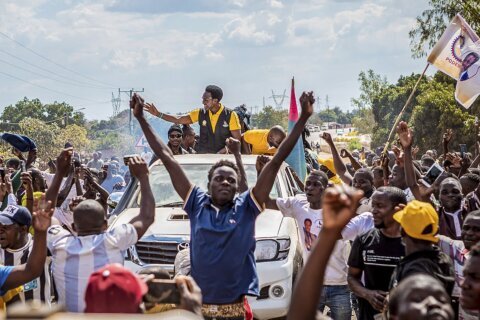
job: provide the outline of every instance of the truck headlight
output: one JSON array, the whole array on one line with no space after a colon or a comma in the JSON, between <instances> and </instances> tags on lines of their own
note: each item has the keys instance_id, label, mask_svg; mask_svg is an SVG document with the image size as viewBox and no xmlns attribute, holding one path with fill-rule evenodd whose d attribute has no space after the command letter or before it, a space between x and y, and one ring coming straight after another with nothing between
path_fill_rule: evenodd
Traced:
<instances>
[{"instance_id":1,"label":"truck headlight","mask_svg":"<svg viewBox=\"0 0 480 320\"><path fill-rule=\"evenodd\" d=\"M289 252L290 246L290 238L268 238L266 239L259 239L256 241L255 258L257 262L273 261L282 260L287 258Z\"/></svg>"}]
</instances>

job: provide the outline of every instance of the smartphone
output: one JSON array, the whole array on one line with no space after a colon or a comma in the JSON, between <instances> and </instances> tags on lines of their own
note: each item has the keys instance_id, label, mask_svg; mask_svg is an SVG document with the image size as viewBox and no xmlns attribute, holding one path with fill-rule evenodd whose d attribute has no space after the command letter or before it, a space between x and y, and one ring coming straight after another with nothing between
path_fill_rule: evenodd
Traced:
<instances>
[{"instance_id":1,"label":"smartphone","mask_svg":"<svg viewBox=\"0 0 480 320\"><path fill-rule=\"evenodd\" d=\"M0 169L0 175L2 182L5 182L5 169L6 168L2 167Z\"/></svg>"},{"instance_id":2,"label":"smartphone","mask_svg":"<svg viewBox=\"0 0 480 320\"><path fill-rule=\"evenodd\" d=\"M427 187L430 187L438 178L444 171L444 170L439 164L435 163L429 168L429 169L424 177L419 180Z\"/></svg>"},{"instance_id":3,"label":"smartphone","mask_svg":"<svg viewBox=\"0 0 480 320\"><path fill-rule=\"evenodd\" d=\"M152 303L180 304L180 293L176 284L175 280L159 279L154 279L146 283L148 286L148 293L145 297L145 300Z\"/></svg>"},{"instance_id":4,"label":"smartphone","mask_svg":"<svg viewBox=\"0 0 480 320\"><path fill-rule=\"evenodd\" d=\"M461 156L462 160L463 159L465 154L467 151L467 149L466 144L459 144Z\"/></svg>"},{"instance_id":5,"label":"smartphone","mask_svg":"<svg viewBox=\"0 0 480 320\"><path fill-rule=\"evenodd\" d=\"M136 156L140 156L137 154L132 154L128 155L125 155L123 158L124 164L128 166L130 158L132 158Z\"/></svg>"},{"instance_id":6,"label":"smartphone","mask_svg":"<svg viewBox=\"0 0 480 320\"><path fill-rule=\"evenodd\" d=\"M20 164L21 168L21 172L26 172L26 168L25 161L21 160Z\"/></svg>"}]
</instances>

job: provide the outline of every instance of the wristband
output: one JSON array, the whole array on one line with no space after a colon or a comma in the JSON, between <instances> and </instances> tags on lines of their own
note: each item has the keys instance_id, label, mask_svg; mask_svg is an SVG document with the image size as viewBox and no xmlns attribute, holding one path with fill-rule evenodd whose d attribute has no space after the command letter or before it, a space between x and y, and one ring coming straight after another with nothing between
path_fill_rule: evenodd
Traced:
<instances>
[{"instance_id":1,"label":"wristband","mask_svg":"<svg viewBox=\"0 0 480 320\"><path fill-rule=\"evenodd\" d=\"M161 112L160 111L158 117L161 119L163 119L163 115L165 115Z\"/></svg>"}]
</instances>

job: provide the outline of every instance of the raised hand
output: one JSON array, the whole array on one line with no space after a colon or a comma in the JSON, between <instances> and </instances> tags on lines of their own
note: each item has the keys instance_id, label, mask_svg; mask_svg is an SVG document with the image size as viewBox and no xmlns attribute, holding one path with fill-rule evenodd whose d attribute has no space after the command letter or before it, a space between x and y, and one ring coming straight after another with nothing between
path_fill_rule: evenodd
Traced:
<instances>
[{"instance_id":1,"label":"raised hand","mask_svg":"<svg viewBox=\"0 0 480 320\"><path fill-rule=\"evenodd\" d=\"M139 179L148 175L149 172L147 164L144 159L139 156L134 156L129 159L129 164L130 173L135 177Z\"/></svg>"},{"instance_id":2,"label":"raised hand","mask_svg":"<svg viewBox=\"0 0 480 320\"><path fill-rule=\"evenodd\" d=\"M446 144L450 143L451 140L453 135L453 130L451 129L447 129L445 133L443 135L443 143Z\"/></svg>"},{"instance_id":3,"label":"raised hand","mask_svg":"<svg viewBox=\"0 0 480 320\"><path fill-rule=\"evenodd\" d=\"M22 186L23 186L25 190L33 190L32 180L32 176L31 176L30 172L26 171L28 172L22 172L21 174L21 178Z\"/></svg>"},{"instance_id":4,"label":"raised hand","mask_svg":"<svg viewBox=\"0 0 480 320\"><path fill-rule=\"evenodd\" d=\"M57 171L62 172L60 173L65 173L69 171L72 163L73 149L72 147L64 149L63 149L59 156L57 157L56 166Z\"/></svg>"},{"instance_id":5,"label":"raised hand","mask_svg":"<svg viewBox=\"0 0 480 320\"><path fill-rule=\"evenodd\" d=\"M356 211L359 202L363 195L363 192L349 187L342 188L342 187L327 188L323 197L323 228L327 230L337 231L340 232L350 220L350 219L356 215Z\"/></svg>"},{"instance_id":6,"label":"raised hand","mask_svg":"<svg viewBox=\"0 0 480 320\"><path fill-rule=\"evenodd\" d=\"M303 92L300 98L300 102L302 111L301 116L304 117L310 117L313 113L313 104L315 103L315 99L313 93L313 91L311 91L307 93Z\"/></svg>"},{"instance_id":7,"label":"raised hand","mask_svg":"<svg viewBox=\"0 0 480 320\"><path fill-rule=\"evenodd\" d=\"M350 153L349 151L345 149L341 149L340 154L341 157L343 158L347 158L352 155Z\"/></svg>"},{"instance_id":8,"label":"raised hand","mask_svg":"<svg viewBox=\"0 0 480 320\"><path fill-rule=\"evenodd\" d=\"M333 144L333 140L330 134L331 133L326 132L322 132L324 133L320 134L320 137L327 142L328 145Z\"/></svg>"},{"instance_id":9,"label":"raised hand","mask_svg":"<svg viewBox=\"0 0 480 320\"><path fill-rule=\"evenodd\" d=\"M262 171L264 167L271 159L267 156L259 155L261 156L257 156L256 163L256 169L258 175L261 171Z\"/></svg>"},{"instance_id":10,"label":"raised hand","mask_svg":"<svg viewBox=\"0 0 480 320\"><path fill-rule=\"evenodd\" d=\"M397 164L403 167L404 161L404 154L396 145L392 146L392 150L394 153L396 160Z\"/></svg>"},{"instance_id":11,"label":"raised hand","mask_svg":"<svg viewBox=\"0 0 480 320\"><path fill-rule=\"evenodd\" d=\"M130 108L133 109L133 115L137 118L141 118L144 116L143 111L145 107L144 101L142 97L139 95L135 93L132 98L130 102Z\"/></svg>"},{"instance_id":12,"label":"raised hand","mask_svg":"<svg viewBox=\"0 0 480 320\"><path fill-rule=\"evenodd\" d=\"M402 121L398 124L397 128L397 132L399 139L399 141L402 146L404 150L411 147L414 139L412 130L408 126L406 122Z\"/></svg>"},{"instance_id":13,"label":"raised hand","mask_svg":"<svg viewBox=\"0 0 480 320\"><path fill-rule=\"evenodd\" d=\"M76 207L81 202L87 199L84 198L86 197L80 196L76 196L70 200L69 207L70 211L73 212Z\"/></svg>"},{"instance_id":14,"label":"raised hand","mask_svg":"<svg viewBox=\"0 0 480 320\"><path fill-rule=\"evenodd\" d=\"M420 150L418 146L415 146L412 150L412 155L413 159L415 159L417 154L418 154L419 150Z\"/></svg>"},{"instance_id":15,"label":"raised hand","mask_svg":"<svg viewBox=\"0 0 480 320\"><path fill-rule=\"evenodd\" d=\"M241 152L241 144L239 140L233 138L230 138L226 139L226 147L230 153L235 154L240 154Z\"/></svg>"},{"instance_id":16,"label":"raised hand","mask_svg":"<svg viewBox=\"0 0 480 320\"><path fill-rule=\"evenodd\" d=\"M145 103L144 106L144 110L155 116L158 116L160 113L156 107L153 103Z\"/></svg>"},{"instance_id":17,"label":"raised hand","mask_svg":"<svg viewBox=\"0 0 480 320\"><path fill-rule=\"evenodd\" d=\"M53 213L52 203L50 201L46 201L45 194L42 195L40 199L34 199L34 211L32 214L33 219L32 224L35 232L46 232L49 227L51 223L51 217Z\"/></svg>"}]
</instances>

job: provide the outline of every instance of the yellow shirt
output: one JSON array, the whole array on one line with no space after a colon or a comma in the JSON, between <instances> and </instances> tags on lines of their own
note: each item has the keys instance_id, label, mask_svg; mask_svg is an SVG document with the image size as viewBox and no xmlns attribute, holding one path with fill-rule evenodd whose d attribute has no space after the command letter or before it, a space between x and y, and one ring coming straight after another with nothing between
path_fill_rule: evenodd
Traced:
<instances>
[{"instance_id":1,"label":"yellow shirt","mask_svg":"<svg viewBox=\"0 0 480 320\"><path fill-rule=\"evenodd\" d=\"M252 154L261 154L259 155L265 154L272 155L276 153L277 149L273 148L269 149L268 140L268 135L269 129L257 129L255 130L249 130L244 133L243 137L245 142L246 142L252 146Z\"/></svg>"},{"instance_id":2,"label":"yellow shirt","mask_svg":"<svg viewBox=\"0 0 480 320\"><path fill-rule=\"evenodd\" d=\"M213 134L214 132L215 134L216 125L218 121L218 119L224 108L223 104L220 104L220 108L214 115L209 109L208 113L212 127ZM229 128L230 131L239 130L241 129L240 122L238 116L235 111L232 111L232 115L230 119ZM192 122L193 123L194 123L198 122L200 110L202 109L195 109L189 113L190 118Z\"/></svg>"}]
</instances>

